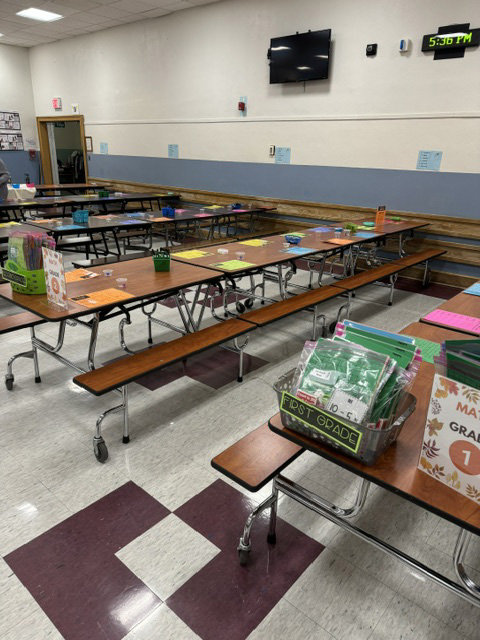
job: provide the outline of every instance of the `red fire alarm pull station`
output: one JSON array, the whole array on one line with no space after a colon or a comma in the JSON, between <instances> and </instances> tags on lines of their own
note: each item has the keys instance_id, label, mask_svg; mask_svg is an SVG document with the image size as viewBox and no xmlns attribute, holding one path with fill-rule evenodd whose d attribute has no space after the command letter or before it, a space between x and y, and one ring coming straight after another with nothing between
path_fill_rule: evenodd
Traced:
<instances>
[{"instance_id":1,"label":"red fire alarm pull station","mask_svg":"<svg viewBox=\"0 0 480 640\"><path fill-rule=\"evenodd\" d=\"M238 106L238 110L244 112L246 109L246 103L242 101L239 101Z\"/></svg>"},{"instance_id":2,"label":"red fire alarm pull station","mask_svg":"<svg viewBox=\"0 0 480 640\"><path fill-rule=\"evenodd\" d=\"M36 151L35 149L31 149L30 151L29 149L29 156L30 160L35 160L36 158Z\"/></svg>"}]
</instances>

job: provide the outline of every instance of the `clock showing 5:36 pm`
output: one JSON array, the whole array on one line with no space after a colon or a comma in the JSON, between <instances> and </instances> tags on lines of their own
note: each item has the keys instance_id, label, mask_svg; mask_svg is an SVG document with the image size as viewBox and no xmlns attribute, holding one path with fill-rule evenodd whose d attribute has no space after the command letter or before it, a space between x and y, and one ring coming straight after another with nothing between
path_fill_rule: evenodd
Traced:
<instances>
[{"instance_id":1,"label":"clock showing 5:36 pm","mask_svg":"<svg viewBox=\"0 0 480 640\"><path fill-rule=\"evenodd\" d=\"M451 33L441 33L425 35L423 38L422 47L422 51L434 51L475 46L480 45L480 29L475 29L461 30L455 31L453 27Z\"/></svg>"}]
</instances>

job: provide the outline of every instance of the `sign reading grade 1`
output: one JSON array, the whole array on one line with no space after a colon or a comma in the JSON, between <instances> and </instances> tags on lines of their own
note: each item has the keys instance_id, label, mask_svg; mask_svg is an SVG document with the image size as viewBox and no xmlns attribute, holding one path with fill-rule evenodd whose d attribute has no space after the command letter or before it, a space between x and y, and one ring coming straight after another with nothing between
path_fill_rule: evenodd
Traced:
<instances>
[{"instance_id":1,"label":"sign reading grade 1","mask_svg":"<svg viewBox=\"0 0 480 640\"><path fill-rule=\"evenodd\" d=\"M280 409L284 412L310 427L349 451L357 453L362 439L362 433L344 422L330 415L318 408L304 402L287 392L283 392Z\"/></svg>"}]
</instances>

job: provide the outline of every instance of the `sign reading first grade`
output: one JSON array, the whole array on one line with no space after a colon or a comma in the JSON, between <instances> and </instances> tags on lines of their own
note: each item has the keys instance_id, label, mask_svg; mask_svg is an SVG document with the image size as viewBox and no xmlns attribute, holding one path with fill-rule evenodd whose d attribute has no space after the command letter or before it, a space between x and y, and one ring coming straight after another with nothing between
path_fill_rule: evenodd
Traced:
<instances>
[{"instance_id":1,"label":"sign reading first grade","mask_svg":"<svg viewBox=\"0 0 480 640\"><path fill-rule=\"evenodd\" d=\"M335 442L344 448L354 453L357 453L362 439L362 433L346 423L334 417L318 408L308 404L287 392L282 393L281 410L297 420L317 431L327 438Z\"/></svg>"}]
</instances>

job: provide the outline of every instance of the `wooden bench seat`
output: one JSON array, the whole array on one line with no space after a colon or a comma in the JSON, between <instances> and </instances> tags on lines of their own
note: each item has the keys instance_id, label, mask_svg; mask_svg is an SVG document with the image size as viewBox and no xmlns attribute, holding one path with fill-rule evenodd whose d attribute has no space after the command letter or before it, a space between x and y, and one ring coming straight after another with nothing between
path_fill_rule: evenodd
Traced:
<instances>
[{"instance_id":1,"label":"wooden bench seat","mask_svg":"<svg viewBox=\"0 0 480 640\"><path fill-rule=\"evenodd\" d=\"M264 307L246 313L240 316L243 321L250 322L258 326L264 326L298 312L317 305L321 303L341 295L341 291L332 286L325 286L320 288L302 293L287 299L276 302Z\"/></svg>"},{"instance_id":2,"label":"wooden bench seat","mask_svg":"<svg viewBox=\"0 0 480 640\"><path fill-rule=\"evenodd\" d=\"M254 326L239 319L233 319L211 326L194 333L187 334L170 342L162 344L136 354L127 356L117 361L95 370L80 375L74 378L74 382L94 395L99 396L130 383L142 376L158 370L214 347L254 330Z\"/></svg>"},{"instance_id":3,"label":"wooden bench seat","mask_svg":"<svg viewBox=\"0 0 480 640\"><path fill-rule=\"evenodd\" d=\"M42 318L30 312L26 311L17 314L0 317L0 335L26 328L34 327L45 322Z\"/></svg>"},{"instance_id":4,"label":"wooden bench seat","mask_svg":"<svg viewBox=\"0 0 480 640\"><path fill-rule=\"evenodd\" d=\"M211 460L211 466L249 491L257 492L306 450L273 433L266 423L244 437Z\"/></svg>"},{"instance_id":5,"label":"wooden bench seat","mask_svg":"<svg viewBox=\"0 0 480 640\"><path fill-rule=\"evenodd\" d=\"M447 250L426 249L419 252L382 265L362 272L335 282L331 285L347 291L353 291L383 278L391 276L411 267L443 255Z\"/></svg>"}]
</instances>

